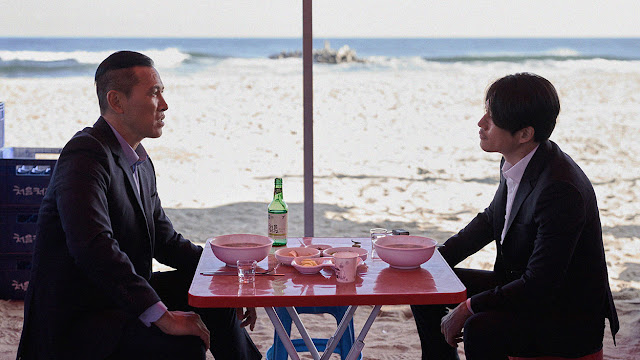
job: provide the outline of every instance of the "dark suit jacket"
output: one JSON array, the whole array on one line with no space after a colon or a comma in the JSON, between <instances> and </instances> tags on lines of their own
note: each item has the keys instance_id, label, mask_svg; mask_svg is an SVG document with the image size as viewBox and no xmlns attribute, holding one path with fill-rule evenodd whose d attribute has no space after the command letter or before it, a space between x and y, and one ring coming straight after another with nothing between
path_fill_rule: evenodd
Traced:
<instances>
[{"instance_id":1,"label":"dark suit jacket","mask_svg":"<svg viewBox=\"0 0 640 360\"><path fill-rule=\"evenodd\" d=\"M604 318L608 317L614 336L619 327L617 316L609 286L598 207L592 185L579 166L552 141L544 141L539 147L525 170L513 204L504 241L499 243L504 224L506 197L506 182L501 172L499 187L489 207L475 217L468 226L447 241L441 252L450 265L454 266L492 241L496 241L497 253L494 270L502 285L471 297L471 307L475 312L494 311L510 311L555 316L570 324L562 324L567 331L574 331L577 335L585 324L594 324L595 330L604 324Z\"/></svg>"},{"instance_id":2,"label":"dark suit jacket","mask_svg":"<svg viewBox=\"0 0 640 360\"><path fill-rule=\"evenodd\" d=\"M126 161L120 144L106 121L101 117L94 125L79 132L68 142L61 153L39 212L37 240L35 246L30 284L25 301L25 320L17 358L67 359L71 358L96 359L111 352L118 340L125 322L135 318L160 299L148 282L152 275L152 256L164 264L186 271L195 271L202 248L194 245L176 232L163 210L157 192L154 168L150 159L138 165L141 192L138 198L131 168Z\"/></svg>"}]
</instances>

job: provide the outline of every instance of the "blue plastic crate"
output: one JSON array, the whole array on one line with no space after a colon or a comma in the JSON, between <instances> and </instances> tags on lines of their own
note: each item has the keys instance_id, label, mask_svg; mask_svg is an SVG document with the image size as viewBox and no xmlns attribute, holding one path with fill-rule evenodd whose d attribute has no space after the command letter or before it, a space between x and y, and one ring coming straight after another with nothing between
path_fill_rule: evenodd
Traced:
<instances>
[{"instance_id":1,"label":"blue plastic crate","mask_svg":"<svg viewBox=\"0 0 640 360\"><path fill-rule=\"evenodd\" d=\"M30 277L30 273L32 262L32 255L0 255L0 299L15 299L20 300L24 299L29 283Z\"/></svg>"},{"instance_id":2,"label":"blue plastic crate","mask_svg":"<svg viewBox=\"0 0 640 360\"><path fill-rule=\"evenodd\" d=\"M18 205L39 205L45 194L56 162L56 158L61 149L31 148L3 148L1 152L0 163L0 206L4 207ZM42 155L49 158L38 158Z\"/></svg>"},{"instance_id":3,"label":"blue plastic crate","mask_svg":"<svg viewBox=\"0 0 640 360\"><path fill-rule=\"evenodd\" d=\"M0 159L0 206L25 205L39 205L42 201L47 189L56 160L18 159Z\"/></svg>"},{"instance_id":4,"label":"blue plastic crate","mask_svg":"<svg viewBox=\"0 0 640 360\"><path fill-rule=\"evenodd\" d=\"M0 254L11 253L29 253L33 252L35 242L36 238L37 222L39 206L27 206L21 207L0 208Z\"/></svg>"}]
</instances>

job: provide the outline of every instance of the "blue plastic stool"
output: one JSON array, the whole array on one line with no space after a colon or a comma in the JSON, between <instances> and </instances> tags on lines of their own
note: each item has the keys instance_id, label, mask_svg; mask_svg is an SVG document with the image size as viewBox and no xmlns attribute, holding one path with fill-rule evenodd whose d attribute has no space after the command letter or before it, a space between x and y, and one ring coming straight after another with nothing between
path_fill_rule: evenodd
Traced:
<instances>
[{"instance_id":1,"label":"blue plastic stool","mask_svg":"<svg viewBox=\"0 0 640 360\"><path fill-rule=\"evenodd\" d=\"M335 317L337 324L339 324L348 308L347 306L328 306L326 307L296 307L296 311L300 314L317 314L326 313ZM353 319L352 319L335 349L334 352L340 354L342 360L346 358L355 340ZM278 335L274 331L274 343L268 350L266 356L267 360L287 360L288 354ZM291 335L291 330L292 320L285 307L277 307L275 310L289 336ZM303 339L291 339L296 351L301 352L309 351ZM312 338L312 340L319 352L323 352L326 348L328 339ZM360 353L358 359L362 359L362 354Z\"/></svg>"}]
</instances>

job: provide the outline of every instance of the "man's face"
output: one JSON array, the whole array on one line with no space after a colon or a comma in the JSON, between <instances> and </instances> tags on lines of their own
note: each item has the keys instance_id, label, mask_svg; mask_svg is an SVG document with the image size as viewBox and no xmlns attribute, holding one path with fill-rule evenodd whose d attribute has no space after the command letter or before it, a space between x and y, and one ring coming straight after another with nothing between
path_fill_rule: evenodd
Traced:
<instances>
[{"instance_id":1,"label":"man's face","mask_svg":"<svg viewBox=\"0 0 640 360\"><path fill-rule=\"evenodd\" d=\"M129 97L124 99L122 105L124 112L124 124L127 128L129 133L134 136L138 142L145 138L156 138L162 135L163 120L165 117L164 112L169 108L163 97L164 86L157 71L152 67L143 67L142 66L134 68L138 82L132 89Z\"/></svg>"},{"instance_id":2,"label":"man's face","mask_svg":"<svg viewBox=\"0 0 640 360\"><path fill-rule=\"evenodd\" d=\"M488 110L478 123L480 140L480 147L487 152L499 152L507 158L517 149L520 143L515 133L512 135L510 131L503 129L495 125L489 111Z\"/></svg>"}]
</instances>

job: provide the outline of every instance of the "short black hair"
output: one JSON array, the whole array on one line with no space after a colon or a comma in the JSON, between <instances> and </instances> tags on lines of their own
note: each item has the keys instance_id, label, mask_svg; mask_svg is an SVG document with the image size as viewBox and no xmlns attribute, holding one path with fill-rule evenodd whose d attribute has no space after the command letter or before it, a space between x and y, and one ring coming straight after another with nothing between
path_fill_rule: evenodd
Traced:
<instances>
[{"instance_id":1,"label":"short black hair","mask_svg":"<svg viewBox=\"0 0 640 360\"><path fill-rule=\"evenodd\" d=\"M102 61L98 67L95 74L95 83L100 109L103 115L108 109L107 93L112 90L122 91L128 97L130 94L131 90L138 80L132 68L137 66L150 67L154 67L154 63L152 59L145 55L134 51L119 51L112 54Z\"/></svg>"},{"instance_id":2,"label":"short black hair","mask_svg":"<svg viewBox=\"0 0 640 360\"><path fill-rule=\"evenodd\" d=\"M560 111L560 104L558 95L553 85L546 79L538 75L529 73L519 73L511 75L507 75L491 84L486 93L485 102L486 109L489 113L495 125L509 131L513 134L519 130L529 126L534 128L534 140L538 142L547 141L555 127L557 117Z\"/></svg>"}]
</instances>

